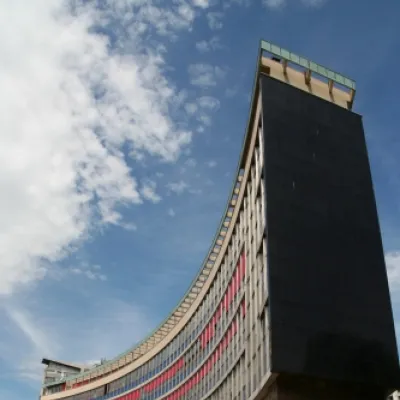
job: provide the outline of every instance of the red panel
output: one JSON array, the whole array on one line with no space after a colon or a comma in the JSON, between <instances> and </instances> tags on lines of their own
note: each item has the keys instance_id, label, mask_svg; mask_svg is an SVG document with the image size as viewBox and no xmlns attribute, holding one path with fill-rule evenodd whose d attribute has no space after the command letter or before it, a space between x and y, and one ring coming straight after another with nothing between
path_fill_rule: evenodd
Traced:
<instances>
[{"instance_id":1,"label":"red panel","mask_svg":"<svg viewBox=\"0 0 400 400\"><path fill-rule=\"evenodd\" d=\"M234 298L237 292L237 282L236 278L237 268L235 268L232 279L232 297Z\"/></svg>"},{"instance_id":2,"label":"red panel","mask_svg":"<svg viewBox=\"0 0 400 400\"><path fill-rule=\"evenodd\" d=\"M217 320L218 322L222 314L223 305L223 301L222 300L217 310L216 315Z\"/></svg>"},{"instance_id":3,"label":"red panel","mask_svg":"<svg viewBox=\"0 0 400 400\"><path fill-rule=\"evenodd\" d=\"M235 275L236 287L236 291L238 291L240 287L240 262L239 260L239 264L236 269Z\"/></svg>"}]
</instances>

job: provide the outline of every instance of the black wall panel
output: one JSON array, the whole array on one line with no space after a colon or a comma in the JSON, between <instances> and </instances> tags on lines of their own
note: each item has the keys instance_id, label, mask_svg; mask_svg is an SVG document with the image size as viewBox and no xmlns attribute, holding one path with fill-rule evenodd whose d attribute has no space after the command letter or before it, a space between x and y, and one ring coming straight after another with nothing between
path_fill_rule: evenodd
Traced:
<instances>
[{"instance_id":1,"label":"black wall panel","mask_svg":"<svg viewBox=\"0 0 400 400\"><path fill-rule=\"evenodd\" d=\"M362 122L360 116L324 100L263 75L260 80L263 112L263 127L265 139L265 178L267 202L268 265L272 371L390 386L399 384L399 369L393 319L379 225Z\"/></svg>"}]
</instances>

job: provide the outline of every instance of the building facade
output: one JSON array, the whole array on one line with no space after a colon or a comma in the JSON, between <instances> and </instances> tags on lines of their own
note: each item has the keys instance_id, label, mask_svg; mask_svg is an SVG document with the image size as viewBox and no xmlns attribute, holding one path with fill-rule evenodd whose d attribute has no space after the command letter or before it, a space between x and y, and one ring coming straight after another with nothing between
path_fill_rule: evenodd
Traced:
<instances>
[{"instance_id":1,"label":"building facade","mask_svg":"<svg viewBox=\"0 0 400 400\"><path fill-rule=\"evenodd\" d=\"M248 123L235 181L219 228L200 271L178 306L156 330L138 345L112 360L91 369L42 385L41 400L189 400L338 399L383 399L398 386L400 377L393 319L379 225L361 117L351 111L355 93L354 81L262 40L259 54Z\"/></svg>"}]
</instances>

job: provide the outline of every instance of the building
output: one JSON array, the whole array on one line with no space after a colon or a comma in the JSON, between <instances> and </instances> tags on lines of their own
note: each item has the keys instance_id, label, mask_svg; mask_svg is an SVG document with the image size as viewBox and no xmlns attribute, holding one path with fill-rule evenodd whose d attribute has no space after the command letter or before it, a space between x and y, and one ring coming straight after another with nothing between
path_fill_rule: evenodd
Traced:
<instances>
[{"instance_id":1,"label":"building","mask_svg":"<svg viewBox=\"0 0 400 400\"><path fill-rule=\"evenodd\" d=\"M50 385L58 382L66 377L78 374L88 369L87 367L70 363L67 363L62 361L52 360L44 358L42 360L42 364L46 365L44 370L44 374L43 385Z\"/></svg>"},{"instance_id":2,"label":"building","mask_svg":"<svg viewBox=\"0 0 400 400\"><path fill-rule=\"evenodd\" d=\"M226 210L207 256L196 278L180 303L157 329L139 344L125 353L92 369L43 385L41 400L106 400L200 399L223 400L295 400L299 399L350 400L384 399L399 386L399 366L393 319L379 225L361 116L351 111L355 94L355 84L352 80L267 42L261 41L248 123L237 172Z\"/></svg>"}]
</instances>

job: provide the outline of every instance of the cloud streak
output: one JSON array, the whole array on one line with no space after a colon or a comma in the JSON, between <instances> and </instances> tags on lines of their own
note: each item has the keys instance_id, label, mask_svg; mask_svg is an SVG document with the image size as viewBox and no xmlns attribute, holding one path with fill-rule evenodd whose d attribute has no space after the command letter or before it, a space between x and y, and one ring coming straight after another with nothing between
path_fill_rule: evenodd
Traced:
<instances>
[{"instance_id":1,"label":"cloud streak","mask_svg":"<svg viewBox=\"0 0 400 400\"><path fill-rule=\"evenodd\" d=\"M190 65L188 70L191 84L200 87L205 88L212 87L217 85L218 80L222 79L225 75L225 71L221 67L208 64L199 63Z\"/></svg>"},{"instance_id":2,"label":"cloud streak","mask_svg":"<svg viewBox=\"0 0 400 400\"><path fill-rule=\"evenodd\" d=\"M87 304L88 299L80 298L80 302L87 312L82 313L76 312L73 319L60 318L59 310L50 310L48 306L45 310L40 311L36 305L29 305L22 302L18 304L7 303L3 308L5 312L6 319L2 319L3 326L8 328L3 330L0 336L2 344L6 341L11 349L1 345L0 361L9 366L9 370L16 371L18 377L26 380L41 381L43 368L40 364L40 358L47 357L69 361L78 364L89 364L89 360L97 360L99 356L111 359L137 342L147 333L154 322L150 320L143 309L111 297L106 298L97 298L96 304ZM132 326L136 327L132 332Z\"/></svg>"}]
</instances>

